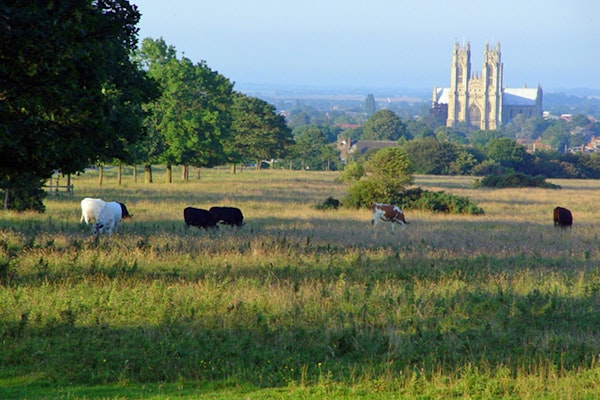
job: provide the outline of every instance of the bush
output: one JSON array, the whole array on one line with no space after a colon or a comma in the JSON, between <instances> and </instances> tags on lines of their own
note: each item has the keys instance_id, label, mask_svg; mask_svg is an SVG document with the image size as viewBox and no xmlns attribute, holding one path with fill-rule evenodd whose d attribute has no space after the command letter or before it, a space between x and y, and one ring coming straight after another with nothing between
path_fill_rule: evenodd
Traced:
<instances>
[{"instance_id":1,"label":"bush","mask_svg":"<svg viewBox=\"0 0 600 400\"><path fill-rule=\"evenodd\" d=\"M484 210L471 201L468 197L455 195L443 192L432 192L424 190L420 188L415 188L406 191L400 194L394 199L394 203L405 209L409 209L442 213L459 214L480 215L484 214Z\"/></svg>"},{"instance_id":2,"label":"bush","mask_svg":"<svg viewBox=\"0 0 600 400\"><path fill-rule=\"evenodd\" d=\"M339 180L346 183L351 184L361 179L365 174L364 167L358 163L353 161L347 164L341 174Z\"/></svg>"},{"instance_id":3,"label":"bush","mask_svg":"<svg viewBox=\"0 0 600 400\"><path fill-rule=\"evenodd\" d=\"M378 189L371 187L368 181L362 181L352 187L347 198L344 202L344 206L355 208L366 208L377 202L393 204L398 206L404 210L417 210L441 213L458 214L480 215L484 214L484 210L471 201L468 197L455 195L443 192L432 192L424 190L419 187L411 189L387 197L379 198L372 195Z\"/></svg>"},{"instance_id":4,"label":"bush","mask_svg":"<svg viewBox=\"0 0 600 400\"><path fill-rule=\"evenodd\" d=\"M547 188L554 189L560 189L560 186L546 182L544 177L542 175L532 176L517 172L514 172L497 175L488 175L479 180L474 183L474 187L510 188L527 187Z\"/></svg>"},{"instance_id":5,"label":"bush","mask_svg":"<svg viewBox=\"0 0 600 400\"><path fill-rule=\"evenodd\" d=\"M387 192L385 185L380 180L374 179L369 179L363 180L357 182L348 189L348 196L343 201L344 206L350 208L367 208L377 202L382 202L387 203L392 201L391 197Z\"/></svg>"},{"instance_id":6,"label":"bush","mask_svg":"<svg viewBox=\"0 0 600 400\"><path fill-rule=\"evenodd\" d=\"M325 201L321 203L314 206L315 209L320 210L338 209L340 204L340 201L332 197L328 197Z\"/></svg>"}]
</instances>

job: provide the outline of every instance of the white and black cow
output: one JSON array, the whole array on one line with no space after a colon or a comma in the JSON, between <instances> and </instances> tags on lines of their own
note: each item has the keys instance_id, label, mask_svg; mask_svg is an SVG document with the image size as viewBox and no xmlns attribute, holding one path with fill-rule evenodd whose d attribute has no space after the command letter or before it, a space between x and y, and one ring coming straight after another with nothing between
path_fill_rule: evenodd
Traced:
<instances>
[{"instance_id":1,"label":"white and black cow","mask_svg":"<svg viewBox=\"0 0 600 400\"><path fill-rule=\"evenodd\" d=\"M240 209L235 207L212 207L208 210L217 223L222 223L226 225L241 227L244 223L243 222L243 215Z\"/></svg>"},{"instance_id":2,"label":"white and black cow","mask_svg":"<svg viewBox=\"0 0 600 400\"><path fill-rule=\"evenodd\" d=\"M398 206L380 203L375 203L372 209L372 219L371 224L375 226L377 225L379 221L391 222L392 226L392 231L394 231L394 224L397 223L401 224L404 231L407 223L403 212Z\"/></svg>"},{"instance_id":3,"label":"white and black cow","mask_svg":"<svg viewBox=\"0 0 600 400\"><path fill-rule=\"evenodd\" d=\"M571 228L573 223L573 217L571 211L565 208L561 207L556 207L553 212L553 216L554 226L562 228Z\"/></svg>"},{"instance_id":4,"label":"white and black cow","mask_svg":"<svg viewBox=\"0 0 600 400\"><path fill-rule=\"evenodd\" d=\"M186 228L189 228L189 226L195 226L199 228L203 228L206 230L213 228L218 229L217 222L209 211L202 209L191 207L186 207L183 212Z\"/></svg>"},{"instance_id":5,"label":"white and black cow","mask_svg":"<svg viewBox=\"0 0 600 400\"><path fill-rule=\"evenodd\" d=\"M80 221L81 222L85 222L88 226L93 219L95 223L97 222L100 211L106 204L106 201L98 198L84 198L81 202L82 215ZM131 218L133 215L129 213L128 209L124 203L118 203L121 208L121 218L124 219Z\"/></svg>"},{"instance_id":6,"label":"white and black cow","mask_svg":"<svg viewBox=\"0 0 600 400\"><path fill-rule=\"evenodd\" d=\"M117 233L122 216L122 209L120 203L116 202L108 202L101 208L94 227L94 233L97 235L103 233L110 235L113 233Z\"/></svg>"},{"instance_id":7,"label":"white and black cow","mask_svg":"<svg viewBox=\"0 0 600 400\"><path fill-rule=\"evenodd\" d=\"M82 215L80 221L81 223L84 222L89 225L93 219L95 223L97 222L100 211L104 206L107 203L101 199L97 198L84 198L81 202Z\"/></svg>"},{"instance_id":8,"label":"white and black cow","mask_svg":"<svg viewBox=\"0 0 600 400\"><path fill-rule=\"evenodd\" d=\"M117 203L121 206L122 214L121 218L124 219L128 219L133 217L133 215L129 213L129 212L125 204L123 203Z\"/></svg>"}]
</instances>

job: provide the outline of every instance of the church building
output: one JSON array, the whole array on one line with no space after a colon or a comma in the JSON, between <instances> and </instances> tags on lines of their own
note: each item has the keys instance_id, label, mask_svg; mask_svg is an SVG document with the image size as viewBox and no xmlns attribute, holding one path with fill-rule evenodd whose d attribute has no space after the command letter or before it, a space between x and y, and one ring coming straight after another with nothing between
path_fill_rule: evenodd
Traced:
<instances>
[{"instance_id":1,"label":"church building","mask_svg":"<svg viewBox=\"0 0 600 400\"><path fill-rule=\"evenodd\" d=\"M501 59L500 42L495 48L491 48L486 44L481 72L471 72L470 49L469 41L465 46L459 46L458 41L454 47L452 58L450 88L433 88L432 114L445 118L447 127L454 127L458 123L466 122L472 129L493 130L510 121L517 115L522 114L528 118L542 116L542 90L540 86L536 89L524 87L520 88L503 88L503 66Z\"/></svg>"}]
</instances>

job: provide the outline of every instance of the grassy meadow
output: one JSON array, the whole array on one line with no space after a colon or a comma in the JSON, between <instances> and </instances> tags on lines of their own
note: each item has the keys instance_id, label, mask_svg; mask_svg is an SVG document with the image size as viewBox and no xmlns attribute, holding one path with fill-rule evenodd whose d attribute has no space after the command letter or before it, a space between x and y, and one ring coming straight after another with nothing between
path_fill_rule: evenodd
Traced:
<instances>
[{"instance_id":1,"label":"grassy meadow","mask_svg":"<svg viewBox=\"0 0 600 400\"><path fill-rule=\"evenodd\" d=\"M237 399L410 398L575 399L600 397L600 254L598 201L600 180L551 180L563 189L473 189L473 177L416 176L415 186L469 197L485 210L484 216L444 215L407 211L408 228L393 233L388 223L372 228L369 210L317 210L314 206L329 197L342 199L347 191L334 172L247 170L233 174L227 169L202 169L200 178L164 184L164 170L154 169L154 183L134 182L129 168L118 186L114 168L105 171L102 187L94 170L72 179L76 194L51 194L46 201L46 214L0 212L0 399L230 398ZM94 237L81 220L80 200L87 196L126 203L133 219L122 221L117 235ZM187 205L208 209L211 205L235 205L243 211L246 225L240 229L223 226L215 233L184 226L182 211ZM553 228L552 211L557 204L573 210L574 228L565 230Z\"/></svg>"}]
</instances>

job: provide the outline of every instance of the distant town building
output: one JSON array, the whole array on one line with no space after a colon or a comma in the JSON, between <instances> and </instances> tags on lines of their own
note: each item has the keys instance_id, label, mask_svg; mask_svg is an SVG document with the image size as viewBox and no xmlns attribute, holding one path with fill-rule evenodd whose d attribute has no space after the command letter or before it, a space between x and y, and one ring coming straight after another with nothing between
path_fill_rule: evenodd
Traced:
<instances>
[{"instance_id":1,"label":"distant town building","mask_svg":"<svg viewBox=\"0 0 600 400\"><path fill-rule=\"evenodd\" d=\"M342 138L339 142L338 140L337 148L340 152L340 158L344 164L354 159L353 157L359 156L365 153L369 150L376 149L399 146L397 141L386 141L364 140L352 141L352 139L348 137L349 138Z\"/></svg>"},{"instance_id":2,"label":"distant town building","mask_svg":"<svg viewBox=\"0 0 600 400\"><path fill-rule=\"evenodd\" d=\"M460 122L464 122L474 129L489 130L497 129L503 124L510 122L517 115L522 114L528 117L542 117L542 90L540 85L535 89L526 87L520 88L503 88L503 66L501 59L500 42L495 48L491 48L486 43L482 69L480 73L471 73L470 48L470 42L462 48L457 42L454 47L452 58L450 88L434 88L431 114L437 117L445 118L447 127L453 127Z\"/></svg>"}]
</instances>

